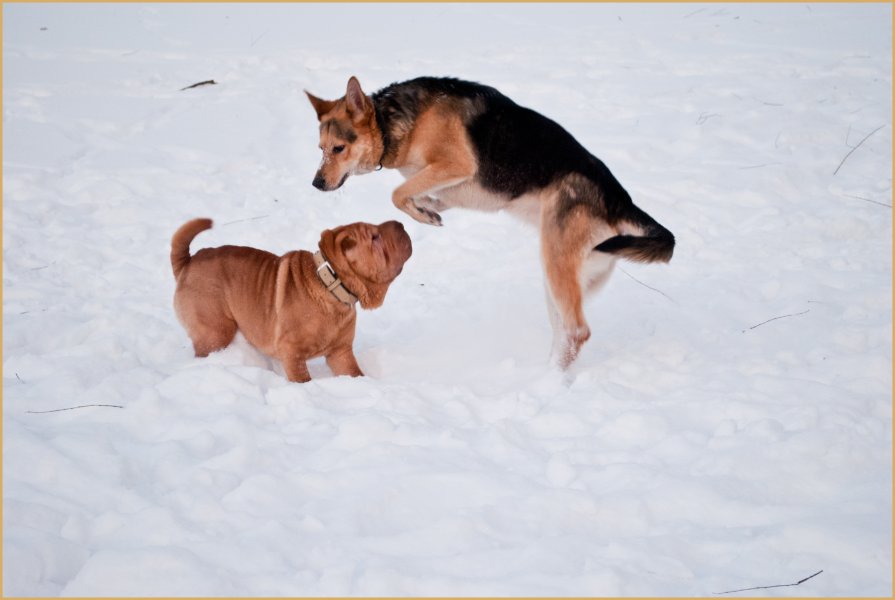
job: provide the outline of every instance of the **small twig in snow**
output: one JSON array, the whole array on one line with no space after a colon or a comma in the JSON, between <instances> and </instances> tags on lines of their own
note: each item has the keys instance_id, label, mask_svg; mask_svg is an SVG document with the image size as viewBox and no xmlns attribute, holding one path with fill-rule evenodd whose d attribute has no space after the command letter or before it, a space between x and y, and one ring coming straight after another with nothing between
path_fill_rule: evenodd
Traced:
<instances>
[{"instance_id":1,"label":"small twig in snow","mask_svg":"<svg viewBox=\"0 0 895 600\"><path fill-rule=\"evenodd\" d=\"M695 15L708 9L704 8L701 8L699 9L694 11L684 16L685 19Z\"/></svg>"},{"instance_id":2,"label":"small twig in snow","mask_svg":"<svg viewBox=\"0 0 895 600\"><path fill-rule=\"evenodd\" d=\"M892 208L892 205L877 201L868 198L847 194L843 194L843 196L851 198L857 199L876 204L880 205L885 207Z\"/></svg>"},{"instance_id":3,"label":"small twig in snow","mask_svg":"<svg viewBox=\"0 0 895 600\"><path fill-rule=\"evenodd\" d=\"M784 163L778 162L773 162L771 163L767 163L749 166L739 167L740 170L745 170L761 168L772 166L782 165Z\"/></svg>"},{"instance_id":4,"label":"small twig in snow","mask_svg":"<svg viewBox=\"0 0 895 600\"><path fill-rule=\"evenodd\" d=\"M870 137L885 126L885 123L869 133L855 146L847 153L837 167L833 174L833 176L837 174L841 167L850 155L854 152Z\"/></svg>"},{"instance_id":5,"label":"small twig in snow","mask_svg":"<svg viewBox=\"0 0 895 600\"><path fill-rule=\"evenodd\" d=\"M754 96L751 96L753 100L754 100L764 105L769 106L780 107L784 106L782 103L768 102Z\"/></svg>"},{"instance_id":6,"label":"small twig in snow","mask_svg":"<svg viewBox=\"0 0 895 600\"><path fill-rule=\"evenodd\" d=\"M16 379L20 381L21 383L25 383L24 382L16 372L15 375Z\"/></svg>"},{"instance_id":7,"label":"small twig in snow","mask_svg":"<svg viewBox=\"0 0 895 600\"><path fill-rule=\"evenodd\" d=\"M57 409L42 411L26 411L27 413L32 414L40 414L72 410L89 407L102 407L125 408L119 405L105 404L86 404L72 407Z\"/></svg>"},{"instance_id":8,"label":"small twig in snow","mask_svg":"<svg viewBox=\"0 0 895 600\"><path fill-rule=\"evenodd\" d=\"M232 221L224 223L221 225L224 226L243 222L258 220L263 219L268 217L270 215L263 215L265 216L260 216Z\"/></svg>"},{"instance_id":9,"label":"small twig in snow","mask_svg":"<svg viewBox=\"0 0 895 600\"><path fill-rule=\"evenodd\" d=\"M754 329L760 326L771 322L777 320L785 318L803 315L811 311L808 309L802 312L784 315L778 316L767 320L750 327L741 331L744 333L747 331Z\"/></svg>"},{"instance_id":10,"label":"small twig in snow","mask_svg":"<svg viewBox=\"0 0 895 600\"><path fill-rule=\"evenodd\" d=\"M180 91L183 91L201 86L208 85L216 85L216 82L213 80L207 80L205 81L199 82L185 87L180 89Z\"/></svg>"},{"instance_id":11,"label":"small twig in snow","mask_svg":"<svg viewBox=\"0 0 895 600\"><path fill-rule=\"evenodd\" d=\"M822 573L823 569L813 574L800 580L796 583L754 587L736 590L721 592L716 592L715 595L718 595L734 593L756 590L767 589L782 587L790 587L797 586Z\"/></svg>"},{"instance_id":12,"label":"small twig in snow","mask_svg":"<svg viewBox=\"0 0 895 600\"><path fill-rule=\"evenodd\" d=\"M249 48L254 48L257 43L261 41L261 37L262 39L266 34L267 36L267 30L256 38L252 38L252 42L249 44Z\"/></svg>"},{"instance_id":13,"label":"small twig in snow","mask_svg":"<svg viewBox=\"0 0 895 600\"><path fill-rule=\"evenodd\" d=\"M619 270L632 279L636 282L643 286L660 294L668 299L674 303L676 303L672 298L660 290L650 286L644 283L633 276L623 269L619 268Z\"/></svg>"}]
</instances>

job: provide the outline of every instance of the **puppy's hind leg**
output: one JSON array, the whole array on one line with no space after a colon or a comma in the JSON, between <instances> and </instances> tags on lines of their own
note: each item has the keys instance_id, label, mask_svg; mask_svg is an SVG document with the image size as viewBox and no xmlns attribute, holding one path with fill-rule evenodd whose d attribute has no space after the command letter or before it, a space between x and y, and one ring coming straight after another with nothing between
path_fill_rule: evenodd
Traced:
<instances>
[{"instance_id":1,"label":"puppy's hind leg","mask_svg":"<svg viewBox=\"0 0 895 600\"><path fill-rule=\"evenodd\" d=\"M210 353L226 348L234 339L237 329L236 323L229 320L211 325L198 325L189 328L189 334L193 344L195 355L198 357L207 357Z\"/></svg>"},{"instance_id":2,"label":"puppy's hind leg","mask_svg":"<svg viewBox=\"0 0 895 600\"><path fill-rule=\"evenodd\" d=\"M194 352L197 357L206 357L212 352L220 350L228 346L233 340L237 331L237 324L233 319L227 316L225 310L215 303L182 295L178 292L175 296L175 312L186 330L193 344Z\"/></svg>"}]
</instances>

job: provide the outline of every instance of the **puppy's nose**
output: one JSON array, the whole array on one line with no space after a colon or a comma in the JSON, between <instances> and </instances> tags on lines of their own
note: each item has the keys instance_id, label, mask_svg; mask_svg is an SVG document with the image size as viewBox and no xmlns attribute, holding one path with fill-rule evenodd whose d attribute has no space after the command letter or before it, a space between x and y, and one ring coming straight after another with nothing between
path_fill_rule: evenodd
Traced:
<instances>
[{"instance_id":1,"label":"puppy's nose","mask_svg":"<svg viewBox=\"0 0 895 600\"><path fill-rule=\"evenodd\" d=\"M312 185L316 188L320 190L325 190L326 184L325 180L322 176L318 175L313 179Z\"/></svg>"}]
</instances>

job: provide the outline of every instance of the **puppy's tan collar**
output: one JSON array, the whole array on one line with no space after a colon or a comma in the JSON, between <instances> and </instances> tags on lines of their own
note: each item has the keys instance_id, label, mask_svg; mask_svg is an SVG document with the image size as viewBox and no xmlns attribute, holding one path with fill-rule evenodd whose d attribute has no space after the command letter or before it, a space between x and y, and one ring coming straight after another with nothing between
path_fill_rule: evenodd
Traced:
<instances>
[{"instance_id":1,"label":"puppy's tan collar","mask_svg":"<svg viewBox=\"0 0 895 600\"><path fill-rule=\"evenodd\" d=\"M346 304L351 305L355 304L359 299L350 292L339 278L330 264L319 249L313 256L317 275L328 291L340 301Z\"/></svg>"}]
</instances>

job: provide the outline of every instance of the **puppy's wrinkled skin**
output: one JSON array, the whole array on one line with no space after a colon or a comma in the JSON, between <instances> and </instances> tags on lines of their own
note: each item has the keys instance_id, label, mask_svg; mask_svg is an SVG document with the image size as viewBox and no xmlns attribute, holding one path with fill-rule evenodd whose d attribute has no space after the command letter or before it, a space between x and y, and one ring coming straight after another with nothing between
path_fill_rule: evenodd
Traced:
<instances>
[{"instance_id":1,"label":"puppy's wrinkled skin","mask_svg":"<svg viewBox=\"0 0 895 600\"><path fill-rule=\"evenodd\" d=\"M203 357L230 344L238 330L259 350L280 360L290 381L303 382L311 380L305 361L323 355L334 375L362 376L352 349L355 332L356 308L336 298L318 278L312 252L292 251L281 256L249 247L231 246L203 249L190 256L189 245L194 237L213 225L210 219L196 219L183 225L172 238L171 262L177 285L174 300L175 312L192 340L196 356ZM381 306L391 282L399 275L412 252L411 241L400 222L390 221L379 225L356 223L324 231L321 235L319 247L346 289L355 295L362 308L371 309Z\"/></svg>"}]
</instances>

